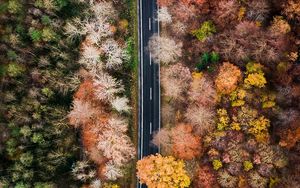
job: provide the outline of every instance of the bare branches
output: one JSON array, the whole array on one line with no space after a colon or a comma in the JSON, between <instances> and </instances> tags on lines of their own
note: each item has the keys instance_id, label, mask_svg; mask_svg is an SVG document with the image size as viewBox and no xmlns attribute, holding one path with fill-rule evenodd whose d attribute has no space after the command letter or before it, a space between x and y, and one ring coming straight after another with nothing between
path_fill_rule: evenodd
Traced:
<instances>
[{"instance_id":1,"label":"bare branches","mask_svg":"<svg viewBox=\"0 0 300 188\"><path fill-rule=\"evenodd\" d=\"M116 41L112 39L108 39L102 44L101 48L105 53L106 57L107 55L106 64L106 68L111 69L116 69L120 67L124 60L128 59L128 56L124 50L125 49L122 49Z\"/></svg>"},{"instance_id":2,"label":"bare branches","mask_svg":"<svg viewBox=\"0 0 300 188\"><path fill-rule=\"evenodd\" d=\"M124 91L124 89L120 82L121 81L119 81L108 74L106 73L101 74L103 75L98 75L94 78L95 94L98 99L104 101L106 100L111 101L114 99L114 95L116 94Z\"/></svg>"},{"instance_id":3,"label":"bare branches","mask_svg":"<svg viewBox=\"0 0 300 188\"><path fill-rule=\"evenodd\" d=\"M214 119L215 115L214 111L207 108L208 107L192 105L190 106L189 106L185 115L186 119L193 125L196 133L202 135L213 128L214 128Z\"/></svg>"},{"instance_id":4,"label":"bare branches","mask_svg":"<svg viewBox=\"0 0 300 188\"><path fill-rule=\"evenodd\" d=\"M178 60L179 57L181 57L182 53L181 47L182 49L182 44L181 42L177 43L173 40L165 37L161 37L157 35L153 35L150 39L149 43L148 44L148 48L152 56L153 60L157 63L161 63L166 64L173 63Z\"/></svg>"},{"instance_id":5,"label":"bare branches","mask_svg":"<svg viewBox=\"0 0 300 188\"><path fill-rule=\"evenodd\" d=\"M160 8L157 12L158 20L163 23L171 23L172 21L172 17L169 12L167 8L168 7L164 7Z\"/></svg>"},{"instance_id":6,"label":"bare branches","mask_svg":"<svg viewBox=\"0 0 300 188\"><path fill-rule=\"evenodd\" d=\"M179 63L170 66L162 69L162 75L161 79L162 85L164 89L164 95L171 97L177 100L188 87L191 80L191 74L188 68Z\"/></svg>"}]
</instances>

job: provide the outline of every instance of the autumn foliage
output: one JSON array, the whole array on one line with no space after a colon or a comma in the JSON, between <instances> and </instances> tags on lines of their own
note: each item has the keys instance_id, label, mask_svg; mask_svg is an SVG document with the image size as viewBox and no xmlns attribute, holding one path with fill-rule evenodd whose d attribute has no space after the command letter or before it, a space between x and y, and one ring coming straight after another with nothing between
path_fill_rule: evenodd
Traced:
<instances>
[{"instance_id":1,"label":"autumn foliage","mask_svg":"<svg viewBox=\"0 0 300 188\"><path fill-rule=\"evenodd\" d=\"M180 124L171 130L171 136L173 143L173 150L174 156L179 158L181 159L190 160L200 155L202 152L201 142L200 137L192 134L193 129L192 125Z\"/></svg>"},{"instance_id":2,"label":"autumn foliage","mask_svg":"<svg viewBox=\"0 0 300 188\"><path fill-rule=\"evenodd\" d=\"M81 83L77 91L74 96L74 98L81 100L85 100L84 101L95 99L94 92L94 88L93 83L91 79L85 79L84 82Z\"/></svg>"},{"instance_id":3,"label":"autumn foliage","mask_svg":"<svg viewBox=\"0 0 300 188\"><path fill-rule=\"evenodd\" d=\"M236 27L228 31L222 33L217 36L214 44L216 51L222 55L228 60L232 62L236 62L241 61L248 58L264 63L266 66L268 62L280 61L282 57L282 53L287 49L288 39L284 34L272 33L261 28L254 22L244 21L239 23ZM252 41L256 41L255 43Z\"/></svg>"},{"instance_id":4,"label":"autumn foliage","mask_svg":"<svg viewBox=\"0 0 300 188\"><path fill-rule=\"evenodd\" d=\"M168 154L171 154L178 158L186 160L190 160L195 158L201 155L202 153L202 147L201 138L193 133L193 126L192 126L188 124L180 123L170 130L166 129L161 129L154 137L152 142L156 145L162 147L164 151Z\"/></svg>"},{"instance_id":5,"label":"autumn foliage","mask_svg":"<svg viewBox=\"0 0 300 188\"><path fill-rule=\"evenodd\" d=\"M180 44L181 54L169 64L161 64L162 98L162 123L164 127L154 135L153 143L161 148L161 154L170 155L185 160L189 175L193 181L193 187L205 188L226 187L296 187L300 183L299 168L293 165L299 162L300 131L299 120L300 103L299 41L297 37L300 33L299 25L300 11L300 0L288 0L284 1L272 0L254 0L250 1L222 0L199 1L193 0L158 0L159 5L165 12L165 20L162 25L161 36L175 41ZM211 62L209 54L214 54L217 60ZM174 44L168 54L175 49Z\"/></svg>"},{"instance_id":6,"label":"autumn foliage","mask_svg":"<svg viewBox=\"0 0 300 188\"><path fill-rule=\"evenodd\" d=\"M76 127L81 129L83 145L88 154L90 159L96 163L100 169L112 169L108 171L99 170L100 173L106 173L104 174L99 174L100 177L106 177L110 179L115 179L122 176L121 172L118 172L117 168L129 162L135 155L135 150L131 142L130 138L126 135L127 127L126 121L120 118L114 117L108 110L108 105L95 97L95 92L93 80L87 78L80 86L74 97L74 105L72 110L69 115L69 122ZM110 174L113 170L114 174ZM106 165L110 165L110 168Z\"/></svg>"},{"instance_id":7,"label":"autumn foliage","mask_svg":"<svg viewBox=\"0 0 300 188\"><path fill-rule=\"evenodd\" d=\"M135 155L135 149L130 139L126 134L127 130L127 124L125 120L120 117L114 117L108 109L109 106L105 102L100 100L95 97L95 93L93 80L87 78L80 86L74 97L74 105L72 110L69 115L69 122L77 128L81 128L83 146L91 160L98 165L99 177L102 177L113 180L123 176L120 167L128 163Z\"/></svg>"},{"instance_id":8,"label":"autumn foliage","mask_svg":"<svg viewBox=\"0 0 300 188\"><path fill-rule=\"evenodd\" d=\"M296 118L291 124L291 129L286 130L288 131L283 132L282 137L279 144L282 146L287 148L290 149L294 147L299 140L300 142L300 133L299 118Z\"/></svg>"},{"instance_id":9,"label":"autumn foliage","mask_svg":"<svg viewBox=\"0 0 300 188\"><path fill-rule=\"evenodd\" d=\"M177 160L171 156L164 157L158 154L159 155L151 155L142 159L137 162L137 175L139 178L141 183L145 183L149 188L162 187L174 188L176 187L180 188L189 187L190 183L190 178L187 176L184 163L182 160Z\"/></svg>"},{"instance_id":10,"label":"autumn foliage","mask_svg":"<svg viewBox=\"0 0 300 188\"><path fill-rule=\"evenodd\" d=\"M228 62L224 62L222 66L220 68L219 73L215 81L216 86L218 91L219 92L223 94L228 94L235 90L237 87L238 82L241 80L242 76L240 69L234 65Z\"/></svg>"},{"instance_id":11,"label":"autumn foliage","mask_svg":"<svg viewBox=\"0 0 300 188\"><path fill-rule=\"evenodd\" d=\"M195 188L212 188L214 187L216 182L216 178L214 174L213 173L212 169L208 166L200 166L198 170L197 169L196 179L194 184Z\"/></svg>"},{"instance_id":12,"label":"autumn foliage","mask_svg":"<svg viewBox=\"0 0 300 188\"><path fill-rule=\"evenodd\" d=\"M202 75L197 75L197 73L194 73L188 94L189 95L189 99L191 102L195 102L196 104L209 107L213 107L216 104L217 100L217 94L216 89L214 85L213 81L206 76Z\"/></svg>"},{"instance_id":13,"label":"autumn foliage","mask_svg":"<svg viewBox=\"0 0 300 188\"><path fill-rule=\"evenodd\" d=\"M295 19L300 20L300 7L299 0L288 0L287 3L284 4L284 8L283 13L284 14L290 19Z\"/></svg>"}]
</instances>

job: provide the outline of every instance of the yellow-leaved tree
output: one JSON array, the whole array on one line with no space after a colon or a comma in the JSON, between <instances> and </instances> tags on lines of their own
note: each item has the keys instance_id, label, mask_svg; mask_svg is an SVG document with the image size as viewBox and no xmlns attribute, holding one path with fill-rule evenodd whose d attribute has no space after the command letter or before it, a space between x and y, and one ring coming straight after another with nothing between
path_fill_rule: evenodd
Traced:
<instances>
[{"instance_id":1,"label":"yellow-leaved tree","mask_svg":"<svg viewBox=\"0 0 300 188\"><path fill-rule=\"evenodd\" d=\"M177 160L171 156L164 157L158 154L156 155L151 155L146 157L142 159L137 162L137 175L139 178L141 183L145 183L149 188L184 188L190 186L190 179L187 175L187 171L183 168L185 167L183 160Z\"/></svg>"}]
</instances>

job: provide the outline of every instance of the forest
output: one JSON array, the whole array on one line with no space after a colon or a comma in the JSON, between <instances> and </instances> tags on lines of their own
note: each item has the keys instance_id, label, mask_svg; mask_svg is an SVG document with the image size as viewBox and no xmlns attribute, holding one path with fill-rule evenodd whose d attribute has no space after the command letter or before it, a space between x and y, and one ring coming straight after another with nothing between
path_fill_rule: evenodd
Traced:
<instances>
[{"instance_id":1,"label":"forest","mask_svg":"<svg viewBox=\"0 0 300 188\"><path fill-rule=\"evenodd\" d=\"M83 187L98 188L107 188L130 187L133 182L135 173L134 162L136 151L134 140L134 123L135 99L134 99L136 79L135 40L134 32L135 28L134 2L129 0L119 1L52 0L9 0L0 2L0 90L0 187L29 188Z\"/></svg>"},{"instance_id":2,"label":"forest","mask_svg":"<svg viewBox=\"0 0 300 188\"><path fill-rule=\"evenodd\" d=\"M136 188L138 182L152 188L300 188L300 180L300 0L157 0L158 9L156 13L161 31L150 38L147 50L154 62L160 65L161 101L161 129L154 133L150 147L160 147L160 153L150 155L138 160L138 58L138 12L137 1L131 0L1 0L0 8L0 188Z\"/></svg>"},{"instance_id":3,"label":"forest","mask_svg":"<svg viewBox=\"0 0 300 188\"><path fill-rule=\"evenodd\" d=\"M161 31L159 35L153 35L149 42L148 47L154 61L161 64L162 104L161 108L162 122L162 129L154 135L152 143L161 148L161 153L146 157L137 162L137 177L149 187L153 187L236 188L298 188L300 184L300 69L299 55L300 35L300 0L158 0L159 9L157 13L160 22Z\"/></svg>"}]
</instances>

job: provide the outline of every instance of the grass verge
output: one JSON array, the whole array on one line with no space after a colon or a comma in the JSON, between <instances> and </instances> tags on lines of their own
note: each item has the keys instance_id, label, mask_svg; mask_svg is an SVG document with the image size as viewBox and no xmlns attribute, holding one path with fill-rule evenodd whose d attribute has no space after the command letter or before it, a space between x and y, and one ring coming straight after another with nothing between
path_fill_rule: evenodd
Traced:
<instances>
[{"instance_id":1,"label":"grass verge","mask_svg":"<svg viewBox=\"0 0 300 188\"><path fill-rule=\"evenodd\" d=\"M138 27L137 6L137 1L135 0L128 0L128 2L130 9L131 21L130 23L131 31L133 35L133 50L131 56L132 54L132 64L131 68L132 68L131 74L132 78L131 93L132 119L131 123L132 137L133 141L136 146L137 149L138 147L138 88L138 77L139 73L138 64L139 66L138 59ZM135 166L132 169L132 179L130 187L132 188L136 187L137 182Z\"/></svg>"}]
</instances>

